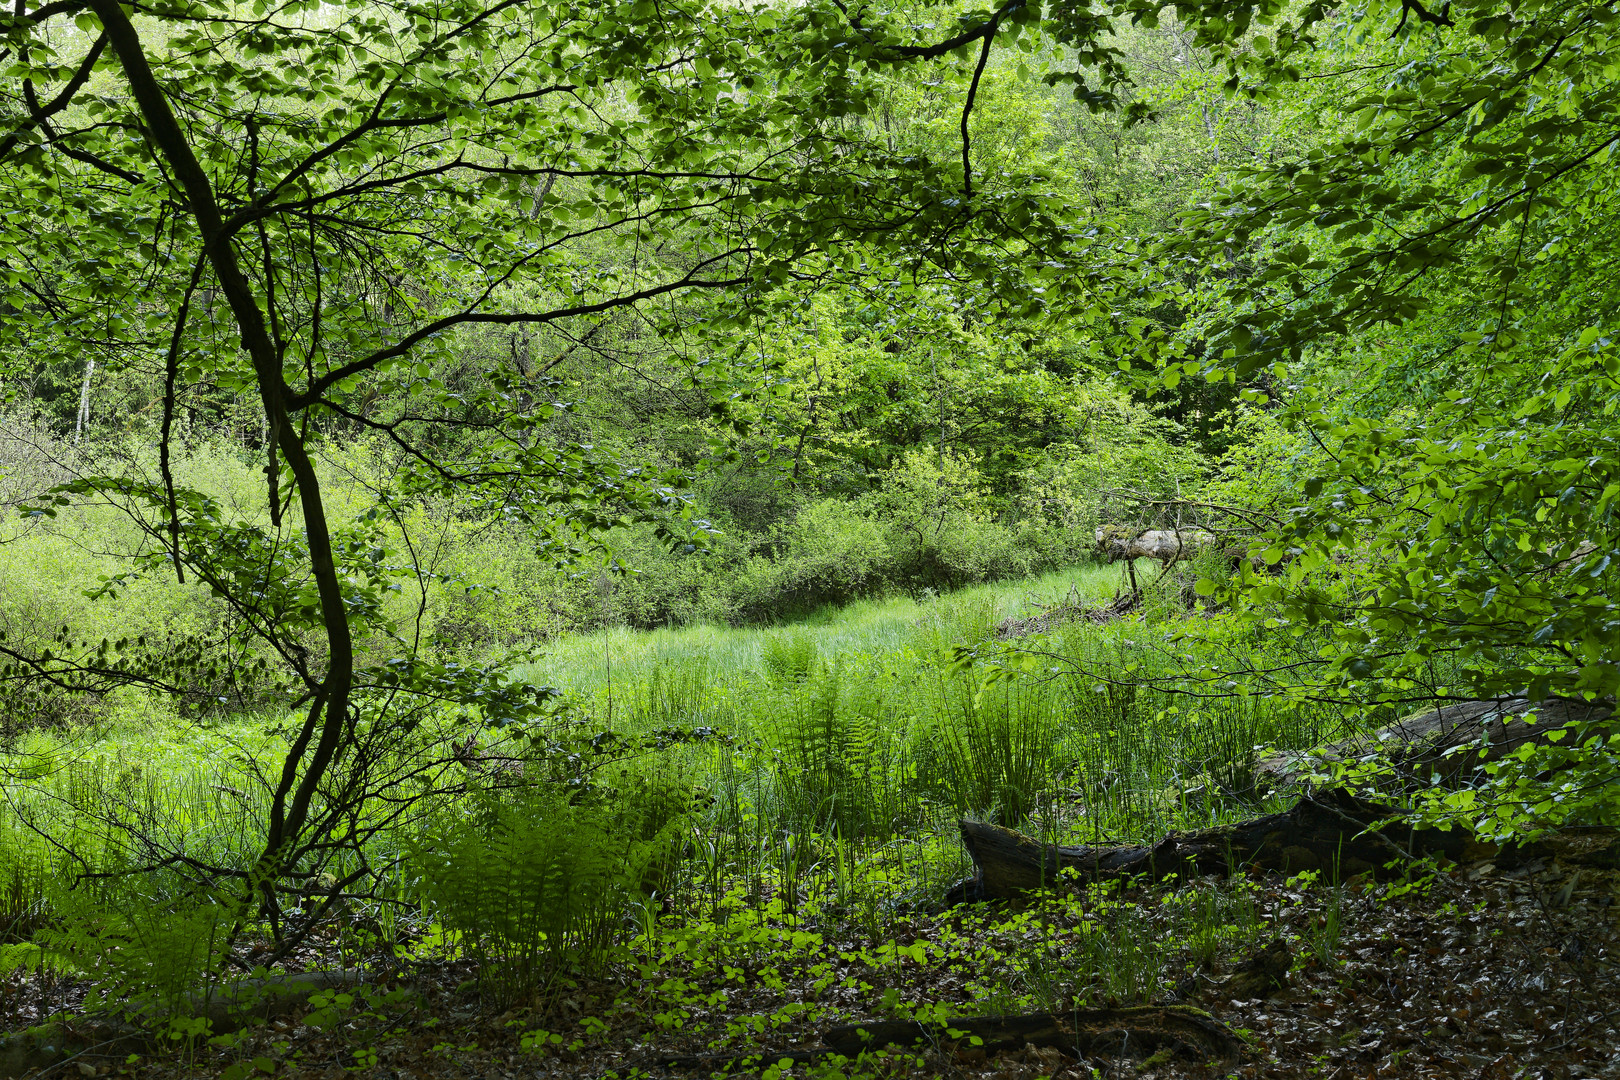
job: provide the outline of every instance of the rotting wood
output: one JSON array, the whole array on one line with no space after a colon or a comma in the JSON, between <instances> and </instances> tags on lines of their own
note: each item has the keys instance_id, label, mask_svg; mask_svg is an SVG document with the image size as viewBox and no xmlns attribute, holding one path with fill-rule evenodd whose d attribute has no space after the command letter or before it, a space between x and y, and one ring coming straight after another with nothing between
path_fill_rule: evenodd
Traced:
<instances>
[{"instance_id":1,"label":"rotting wood","mask_svg":"<svg viewBox=\"0 0 1620 1080\"><path fill-rule=\"evenodd\" d=\"M1246 867L1289 873L1316 870L1340 879L1364 873L1377 877L1399 876L1413 859L1436 856L1454 863L1490 863L1499 869L1510 869L1537 859L1552 858L1570 866L1608 869L1620 866L1620 831L1590 828L1546 837L1533 844L1502 846L1479 842L1467 830L1417 830L1396 824L1372 833L1367 827L1401 813L1392 808L1359 800L1339 789L1305 795L1287 812L1192 832L1171 833L1155 845L1075 847L1042 844L1018 832L982 822L961 821L962 836L978 872L946 892L945 906L984 900L1004 900L1081 881L1162 880L1170 876L1225 875Z\"/></svg>"},{"instance_id":2,"label":"rotting wood","mask_svg":"<svg viewBox=\"0 0 1620 1080\"><path fill-rule=\"evenodd\" d=\"M974 878L952 889L946 902L1009 898L1053 887L1066 880L1163 879L1170 876L1224 875L1243 866L1291 873L1315 870L1346 876L1367 872L1377 875L1392 863L1399 864L1434 854L1459 862L1489 856L1501 863L1541 853L1534 847L1506 850L1476 843L1468 832L1388 827L1371 833L1368 828L1400 812L1358 799L1341 789L1303 795L1289 811L1190 832L1171 832L1155 845L1072 847L1041 843L1011 829L967 819L959 822L963 839L978 871Z\"/></svg>"},{"instance_id":3,"label":"rotting wood","mask_svg":"<svg viewBox=\"0 0 1620 1080\"><path fill-rule=\"evenodd\" d=\"M959 827L977 873L948 891L945 904L1014 897L1055 886L1065 880L1145 880L1227 874L1243 866L1289 873L1314 870L1341 877L1398 873L1413 859L1435 856L1456 863L1491 861L1503 869L1550 854L1575 865L1607 866L1620 861L1620 845L1613 830L1547 838L1535 844L1505 847L1479 842L1465 829L1418 829L1401 823L1402 810L1354 796L1344 789L1305 790L1291 810L1191 832L1172 832L1155 844L1075 847L1041 843L1015 831L983 822L962 820ZM1613 702L1584 702L1550 698L1535 707L1539 722L1533 725L1511 719L1531 709L1523 697L1453 705L1408 717L1371 737L1337 743L1316 752L1317 759L1344 760L1380 748L1402 778L1427 784L1435 776L1457 780L1464 771L1577 723L1589 730L1612 734ZM1271 786L1291 782L1303 772L1296 757L1263 761L1258 771Z\"/></svg>"},{"instance_id":4,"label":"rotting wood","mask_svg":"<svg viewBox=\"0 0 1620 1080\"><path fill-rule=\"evenodd\" d=\"M1286 940L1278 937L1237 964L1230 975L1221 984L1226 995L1234 999L1256 999L1268 997L1285 989L1293 961L1293 955Z\"/></svg>"},{"instance_id":5,"label":"rotting wood","mask_svg":"<svg viewBox=\"0 0 1620 1080\"><path fill-rule=\"evenodd\" d=\"M1082 602L1072 590L1068 598L1055 604L1040 605L1037 614L1024 617L1010 616L997 624L994 633L997 640L1008 640L1048 633L1061 625L1080 622L1099 624L1106 623L1123 617L1139 605L1140 596L1134 593L1125 592L1102 604L1092 605Z\"/></svg>"},{"instance_id":6,"label":"rotting wood","mask_svg":"<svg viewBox=\"0 0 1620 1080\"><path fill-rule=\"evenodd\" d=\"M937 1047L944 1049L974 1048L992 1054L1031 1046L1051 1047L1074 1056L1140 1056L1163 1051L1199 1062L1238 1060L1244 1042L1230 1027L1202 1010L1185 1006L1170 1005L1081 1010L1008 1016L963 1017L930 1024L911 1020L870 1021L832 1027L823 1033L823 1046L779 1051L761 1050L739 1055L718 1054L665 1056L650 1063L653 1067L722 1070L755 1070L781 1062L811 1063L833 1055L853 1058L861 1053L890 1048Z\"/></svg>"}]
</instances>

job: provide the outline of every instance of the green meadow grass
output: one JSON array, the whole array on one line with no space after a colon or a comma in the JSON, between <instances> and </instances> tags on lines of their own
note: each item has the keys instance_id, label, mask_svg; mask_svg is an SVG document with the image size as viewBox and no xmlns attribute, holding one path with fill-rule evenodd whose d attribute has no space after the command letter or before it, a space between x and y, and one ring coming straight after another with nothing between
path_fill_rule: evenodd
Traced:
<instances>
[{"instance_id":1,"label":"green meadow grass","mask_svg":"<svg viewBox=\"0 0 1620 1080\"><path fill-rule=\"evenodd\" d=\"M542 660L513 668L513 677L558 688L606 707L608 690L623 687L623 694L669 668L699 668L708 682L755 681L767 675L767 658L797 649L827 661L846 656L894 654L972 644L990 634L1003 619L1036 615L1042 607L1068 602L1094 604L1110 598L1121 585L1121 569L1116 567L1078 566L1028 579L982 585L923 599L895 597L824 608L808 616L775 626L759 628L706 624L642 631L619 628L565 637L548 644Z\"/></svg>"}]
</instances>

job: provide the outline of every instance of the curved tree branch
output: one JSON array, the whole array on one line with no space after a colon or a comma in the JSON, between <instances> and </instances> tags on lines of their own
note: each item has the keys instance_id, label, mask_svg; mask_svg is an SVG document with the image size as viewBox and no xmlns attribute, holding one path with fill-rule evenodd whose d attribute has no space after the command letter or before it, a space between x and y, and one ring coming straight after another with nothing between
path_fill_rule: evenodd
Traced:
<instances>
[{"instance_id":1,"label":"curved tree branch","mask_svg":"<svg viewBox=\"0 0 1620 1080\"><path fill-rule=\"evenodd\" d=\"M967 92L960 123L964 192L964 200L972 200L969 121L981 78L990 55L998 24L998 17L990 22L984 35L980 56Z\"/></svg>"},{"instance_id":2,"label":"curved tree branch","mask_svg":"<svg viewBox=\"0 0 1620 1080\"><path fill-rule=\"evenodd\" d=\"M88 81L108 42L107 36L103 34L97 38L74 74L50 103L31 109L31 114L11 133L0 140L0 161L4 161L20 140L22 135L36 126L40 126L52 116L66 108L78 92ZM38 104L30 100L31 105Z\"/></svg>"}]
</instances>

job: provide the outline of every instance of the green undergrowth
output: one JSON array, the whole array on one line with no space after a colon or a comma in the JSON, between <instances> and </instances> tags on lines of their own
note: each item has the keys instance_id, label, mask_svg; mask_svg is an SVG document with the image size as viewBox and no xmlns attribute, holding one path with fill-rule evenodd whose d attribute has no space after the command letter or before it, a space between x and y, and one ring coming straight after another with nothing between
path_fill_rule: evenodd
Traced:
<instances>
[{"instance_id":1,"label":"green undergrowth","mask_svg":"<svg viewBox=\"0 0 1620 1080\"><path fill-rule=\"evenodd\" d=\"M479 991L491 1005L521 1001L573 974L615 971L633 940L688 941L689 962L736 967L739 989L765 972L751 934L890 950L874 972L959 963L978 974L973 997L1006 1009L1062 1000L1146 1000L1165 979L1167 947L1137 926L1136 902L1093 897L1082 911L1040 909L1010 934L1055 933L1066 951L1017 949L1018 962L956 956L949 941L902 943L895 929L972 871L955 826L961 816L992 820L1058 843L1142 841L1282 807L1252 785L1255 760L1269 748L1301 749L1344 734L1347 721L1328 709L1240 694L1192 696L1178 679L1198 650L1282 648L1261 640L1223 641L1219 617L1197 614L1203 645L1186 642L1185 579L1157 581L1134 614L1106 622L1087 617L1120 589L1120 568L1085 567L1019 583L827 609L804 621L753 630L704 625L642 633L613 630L561 640L513 677L559 687L558 707L529 730L484 730L448 709L412 734L415 746L459 747L433 791L351 853L307 871L313 884L361 871L366 887L333 909L339 952L354 962L407 962L430 954L477 963ZM174 1001L185 982L222 976L225 956L268 932L231 884L262 852L269 794L291 730L285 717L262 715L207 721L150 711L144 717L24 736L0 760L0 782L15 813L0 818L0 931L13 946L33 941L41 951L7 955L100 979L106 1000L132 998L143 979ZM1156 902L1154 918L1212 957L1255 931L1238 892L1197 891ZM887 988L863 975L881 1001Z\"/></svg>"},{"instance_id":2,"label":"green undergrowth","mask_svg":"<svg viewBox=\"0 0 1620 1080\"><path fill-rule=\"evenodd\" d=\"M564 640L520 676L560 686L590 724L632 734L676 726L714 727L732 736L727 745L692 748L719 834L791 832L834 836L858 846L920 835L952 814L978 816L1067 837L1146 836L1253 812L1252 769L1258 754L1269 748L1304 748L1346 734L1349 721L1336 710L1236 693L1191 696L1174 679L1193 657L1183 654L1181 608L1103 623L1061 616L1099 607L1121 588L1121 570L1103 567L914 601L865 602L803 622L757 630L704 626L641 633L609 631ZM1059 612L1046 633L1003 641L996 631L1043 612Z\"/></svg>"},{"instance_id":3,"label":"green undergrowth","mask_svg":"<svg viewBox=\"0 0 1620 1080\"><path fill-rule=\"evenodd\" d=\"M1179 976L1223 962L1253 946L1270 929L1254 899L1260 886L1241 876L1197 890L1082 887L1013 907L974 906L945 919L898 917L873 936L858 925L797 919L779 901L757 906L735 892L700 917L633 939L627 951L645 978L682 971L697 984L738 987L794 984L824 991L842 987L896 1015L918 1018L910 991L948 983L976 1004L973 1012L1004 1014L1101 1007L1110 1002L1143 1002L1170 992Z\"/></svg>"},{"instance_id":4,"label":"green undergrowth","mask_svg":"<svg viewBox=\"0 0 1620 1080\"><path fill-rule=\"evenodd\" d=\"M796 914L777 896L762 903L735 888L709 907L677 914L649 915L604 946L594 971L567 971L536 987L506 981L499 997L486 977L476 986L519 1063L567 1068L595 1055L620 1053L625 1046L680 1046L725 1057L801 1043L804 1033L860 1018L916 1021L947 1039L959 1017L1111 1008L1185 996L1195 985L1215 986L1237 961L1278 936L1288 942L1297 966L1309 965L1320 934L1276 921L1279 884L1238 877L1199 888L1091 886L1013 906L976 906L942 914L897 913L876 932L840 916L834 896L815 893ZM376 1063L378 1045L436 1028L442 1016L420 1025L420 991L363 985L309 996L302 1023L311 1035L330 1034L355 1069ZM157 1031L156 1045L205 1059L230 1078L306 1062L313 1049L295 1050L272 1029L224 1027L200 1019L171 1019ZM830 1058L804 1075L877 1076L916 1066L914 1052L896 1049L850 1061ZM426 935L406 943L407 957L456 971L475 948L463 937ZM458 1044L446 1036L427 1055L453 1057ZM62 1030L36 1028L37 1037L62 1038Z\"/></svg>"},{"instance_id":5,"label":"green undergrowth","mask_svg":"<svg viewBox=\"0 0 1620 1080\"><path fill-rule=\"evenodd\" d=\"M701 1031L707 1052L737 1054L785 1041L787 1035L843 1021L851 1011L944 1026L957 1017L1055 1012L1144 1003L1183 993L1195 981L1222 972L1266 941L1283 936L1300 964L1309 963L1316 936L1275 924L1264 885L1241 876L1194 890L1166 887L1138 889L1093 886L1015 906L968 908L943 917L900 915L872 936L859 925L797 918L778 899L759 906L740 891L689 917L648 925L614 952L617 986L579 1033L568 1038L543 1028L524 1032L524 1050L542 1056L563 1056L624 1037L621 1028L650 1029L659 1043Z\"/></svg>"}]
</instances>

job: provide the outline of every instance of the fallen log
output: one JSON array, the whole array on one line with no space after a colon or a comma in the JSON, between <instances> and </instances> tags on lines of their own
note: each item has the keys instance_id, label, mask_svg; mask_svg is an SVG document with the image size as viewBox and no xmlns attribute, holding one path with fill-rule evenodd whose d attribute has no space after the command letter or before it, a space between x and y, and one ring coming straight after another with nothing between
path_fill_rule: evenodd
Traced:
<instances>
[{"instance_id":1,"label":"fallen log","mask_svg":"<svg viewBox=\"0 0 1620 1080\"><path fill-rule=\"evenodd\" d=\"M1211 1061L1236 1062L1244 1046L1241 1037L1223 1022L1196 1008L1168 1005L1005 1016L963 1017L928 1023L912 1020L871 1021L833 1027L822 1033L823 1046L779 1051L763 1050L742 1054L670 1055L645 1063L657 1067L736 1071L758 1069L781 1062L812 1063L834 1055L853 1058L862 1053L891 1048L936 1047L947 1050L977 1050L988 1054L1022 1049L1027 1046L1050 1047L1073 1056L1143 1056L1160 1052L1202 1063Z\"/></svg>"},{"instance_id":2,"label":"fallen log","mask_svg":"<svg viewBox=\"0 0 1620 1080\"><path fill-rule=\"evenodd\" d=\"M1400 823L1400 810L1360 799L1339 788L1303 795L1289 811L1200 830L1169 833L1156 844L1079 847L1044 844L1008 828L964 819L959 823L963 840L976 868L976 875L948 891L946 905L984 900L1007 899L1076 881L1161 880L1173 875L1183 878L1229 874L1248 867L1291 874L1315 869L1336 880L1364 873L1380 878L1399 876L1413 860L1435 856L1454 863L1491 861L1498 869L1510 869L1538 858L1553 857L1569 865L1607 868L1620 865L1620 832L1604 829L1586 829L1528 844L1503 846L1477 841L1466 829L1419 829Z\"/></svg>"},{"instance_id":3,"label":"fallen log","mask_svg":"<svg viewBox=\"0 0 1620 1080\"><path fill-rule=\"evenodd\" d=\"M1402 811L1334 788L1305 792L1288 811L1196 831L1170 833L1156 844L1076 847L1043 844L1012 830L966 819L959 826L977 873L947 892L946 905L984 899L1002 899L1057 885L1064 878L1098 881L1137 878L1145 880L1223 874L1247 867L1290 873L1314 870L1337 876L1398 874L1413 859L1435 856L1459 863L1490 860L1503 870L1552 853L1568 863L1608 866L1620 859L1620 846L1612 831L1577 833L1504 849L1478 841L1465 829L1418 829L1401 823ZM1549 698L1533 706L1524 696L1449 705L1412 715L1369 736L1354 737L1307 753L1275 755L1256 766L1257 787L1265 791L1293 785L1325 763L1362 759L1374 754L1391 766L1391 788L1468 782L1481 764L1498 760L1528 744L1564 739L1572 732L1615 736L1614 703ZM1534 711L1536 723L1524 723L1522 716Z\"/></svg>"},{"instance_id":4,"label":"fallen log","mask_svg":"<svg viewBox=\"0 0 1620 1080\"><path fill-rule=\"evenodd\" d=\"M1187 877L1229 873L1248 866L1290 873L1315 870L1346 876L1367 872L1380 875L1388 865L1435 854L1459 862L1488 857L1501 860L1529 856L1530 847L1504 853L1494 846L1478 844L1467 832L1389 827L1375 832L1368 829L1400 812L1363 801L1340 789L1304 794L1289 811L1190 832L1171 832L1156 844L1079 847L1043 844L1011 829L967 819L959 822L963 841L977 869L975 877L953 889L947 900L1002 899L1053 887L1066 880L1098 881L1139 878L1156 882L1172 875Z\"/></svg>"},{"instance_id":5,"label":"fallen log","mask_svg":"<svg viewBox=\"0 0 1620 1080\"><path fill-rule=\"evenodd\" d=\"M823 1040L836 1051L848 1055L879 1046L918 1045L939 1041L982 1048L988 1053L1020 1049L1027 1045L1048 1046L1081 1056L1096 1054L1119 1056L1129 1052L1168 1050L1202 1062L1211 1060L1236 1061L1244 1044L1238 1035L1225 1024L1200 1010L1184 1006L1146 1006L1007 1016L975 1017L947 1020L943 1026L915 1021L891 1021L840 1026L824 1033Z\"/></svg>"},{"instance_id":6,"label":"fallen log","mask_svg":"<svg viewBox=\"0 0 1620 1080\"><path fill-rule=\"evenodd\" d=\"M1337 763L1356 761L1374 755L1387 761L1400 779L1426 786L1436 776L1453 783L1487 763L1500 760L1527 744L1544 743L1569 737L1568 725L1577 724L1584 735L1615 735L1612 701L1589 702L1551 697L1534 706L1523 696L1451 704L1409 715L1372 733L1354 736L1313 750L1278 752L1259 760L1254 770L1255 789L1260 795L1297 785L1302 778ZM1533 710L1537 720L1532 725L1520 719Z\"/></svg>"}]
</instances>

